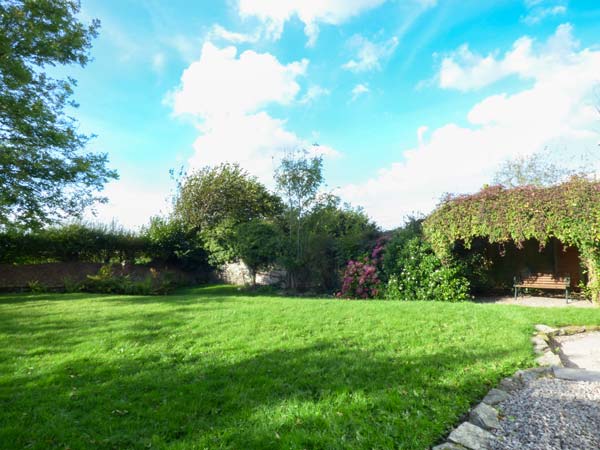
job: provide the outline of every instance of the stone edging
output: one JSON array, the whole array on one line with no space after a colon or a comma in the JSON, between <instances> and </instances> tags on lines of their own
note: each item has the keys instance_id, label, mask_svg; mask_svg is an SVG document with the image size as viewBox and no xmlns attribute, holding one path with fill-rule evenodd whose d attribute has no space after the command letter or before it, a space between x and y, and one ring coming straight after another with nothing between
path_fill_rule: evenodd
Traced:
<instances>
[{"instance_id":1,"label":"stone edging","mask_svg":"<svg viewBox=\"0 0 600 450\"><path fill-rule=\"evenodd\" d=\"M509 398L511 393L522 388L531 381L541 377L555 377L564 378L556 372L571 369L564 369L560 348L554 337L576 334L591 331L600 331L600 326L572 326L560 328L554 328L544 325L535 325L536 331L531 340L537 355L536 361L540 367L517 371L512 377L504 378L499 384L498 388L491 389L482 402L470 411L468 420L462 423L449 434L446 442L432 448L432 450L486 450L490 441L494 439L492 431L500 427L499 418L499 412L494 406Z\"/></svg>"}]
</instances>

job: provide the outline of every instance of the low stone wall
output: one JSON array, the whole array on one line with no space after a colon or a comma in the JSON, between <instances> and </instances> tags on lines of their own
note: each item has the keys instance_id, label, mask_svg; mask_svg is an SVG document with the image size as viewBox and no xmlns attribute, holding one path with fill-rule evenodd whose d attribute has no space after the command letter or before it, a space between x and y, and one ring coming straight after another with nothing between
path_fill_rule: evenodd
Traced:
<instances>
[{"instance_id":1,"label":"low stone wall","mask_svg":"<svg viewBox=\"0 0 600 450\"><path fill-rule=\"evenodd\" d=\"M28 289L30 284L35 282L47 289L54 290L64 289L66 281L72 283L81 283L86 281L89 275L96 275L103 264L97 263L75 262L59 262L27 265L12 265L4 264L0 265L0 291L18 291ZM142 280L149 276L168 272L174 277L176 282L188 284L203 283L210 281L210 274L203 272L184 272L176 268L168 267L125 265L114 264L113 273L121 275L128 275L135 280Z\"/></svg>"},{"instance_id":2,"label":"low stone wall","mask_svg":"<svg viewBox=\"0 0 600 450\"><path fill-rule=\"evenodd\" d=\"M252 284L252 278L247 265L242 262L236 262L227 264L221 268L217 275L218 280L224 283L241 286ZM284 286L286 279L286 272L279 268L274 268L268 271L257 272L256 281L257 285L275 285Z\"/></svg>"}]
</instances>

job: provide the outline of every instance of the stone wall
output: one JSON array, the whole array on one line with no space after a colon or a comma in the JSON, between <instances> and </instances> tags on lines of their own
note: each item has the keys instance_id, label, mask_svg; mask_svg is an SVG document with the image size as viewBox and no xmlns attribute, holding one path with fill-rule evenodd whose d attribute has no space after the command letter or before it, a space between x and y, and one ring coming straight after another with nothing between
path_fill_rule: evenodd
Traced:
<instances>
[{"instance_id":1,"label":"stone wall","mask_svg":"<svg viewBox=\"0 0 600 450\"><path fill-rule=\"evenodd\" d=\"M241 262L227 263L220 271L218 274L218 279L223 283L242 286L243 285L248 285L252 283L252 278L249 270L245 263ZM286 272L280 268L274 268L270 270L258 272L256 279L257 285L277 285L284 286L286 279Z\"/></svg>"}]
</instances>

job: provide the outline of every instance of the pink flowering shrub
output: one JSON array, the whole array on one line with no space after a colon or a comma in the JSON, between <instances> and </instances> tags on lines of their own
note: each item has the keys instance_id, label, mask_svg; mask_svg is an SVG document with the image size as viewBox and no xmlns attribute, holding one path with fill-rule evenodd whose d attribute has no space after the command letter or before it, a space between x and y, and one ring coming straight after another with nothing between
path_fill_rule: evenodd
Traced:
<instances>
[{"instance_id":1,"label":"pink flowering shrub","mask_svg":"<svg viewBox=\"0 0 600 450\"><path fill-rule=\"evenodd\" d=\"M378 268L384 247L385 240L380 239L373 250L370 255L357 260L350 260L344 272L341 291L336 296L340 298L355 298L364 299L375 298L381 293L381 281L378 276Z\"/></svg>"}]
</instances>

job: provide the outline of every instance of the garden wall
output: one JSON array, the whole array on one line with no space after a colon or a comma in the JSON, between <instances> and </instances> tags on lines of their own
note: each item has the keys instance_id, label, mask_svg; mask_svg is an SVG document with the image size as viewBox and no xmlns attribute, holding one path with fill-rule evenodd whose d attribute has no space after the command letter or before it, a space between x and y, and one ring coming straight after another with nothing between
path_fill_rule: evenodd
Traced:
<instances>
[{"instance_id":1,"label":"garden wall","mask_svg":"<svg viewBox=\"0 0 600 450\"><path fill-rule=\"evenodd\" d=\"M64 288L66 279L72 283L86 282L88 275L96 275L103 264L97 263L75 262L50 263L23 265L0 264L0 291L17 291L27 289L31 282L37 282L40 286L52 290L60 290ZM174 277L174 281L183 284L198 284L208 282L211 278L211 273L205 271L191 272L185 272L179 269L171 267L158 267L135 265L127 265L123 266L116 264L113 267L115 274L128 275L134 280L142 280L150 276L168 272Z\"/></svg>"},{"instance_id":2,"label":"garden wall","mask_svg":"<svg viewBox=\"0 0 600 450\"><path fill-rule=\"evenodd\" d=\"M243 262L227 263L217 274L218 280L224 283L241 286L251 284L252 278L247 266ZM281 285L285 284L286 277L286 273L283 269L274 268L274 269L257 273L256 282L259 285Z\"/></svg>"}]
</instances>

